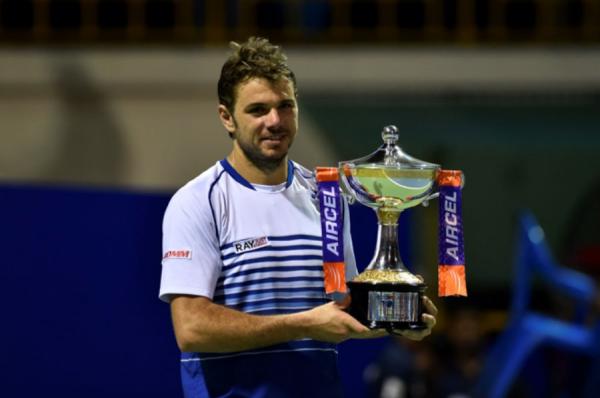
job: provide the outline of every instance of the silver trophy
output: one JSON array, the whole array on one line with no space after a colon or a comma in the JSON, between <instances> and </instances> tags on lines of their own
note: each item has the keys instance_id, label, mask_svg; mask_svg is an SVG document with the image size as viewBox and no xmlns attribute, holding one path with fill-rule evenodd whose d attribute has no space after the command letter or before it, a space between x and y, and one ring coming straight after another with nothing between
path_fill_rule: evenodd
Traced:
<instances>
[{"instance_id":1,"label":"silver trophy","mask_svg":"<svg viewBox=\"0 0 600 398\"><path fill-rule=\"evenodd\" d=\"M397 230L399 216L403 210L420 204L436 196L436 180L441 166L416 159L404 153L398 145L398 129L394 126L386 126L382 132L383 144L373 153L365 157L339 163L339 171L342 191L349 197L350 201L356 201L375 210L378 218L378 237L374 257L364 271L348 283L352 300L349 312L360 322L373 329L383 328L392 333L396 330L425 328L425 324L421 321L422 307L422 297L426 288L424 281L410 272L403 263L400 255Z\"/></svg>"}]
</instances>

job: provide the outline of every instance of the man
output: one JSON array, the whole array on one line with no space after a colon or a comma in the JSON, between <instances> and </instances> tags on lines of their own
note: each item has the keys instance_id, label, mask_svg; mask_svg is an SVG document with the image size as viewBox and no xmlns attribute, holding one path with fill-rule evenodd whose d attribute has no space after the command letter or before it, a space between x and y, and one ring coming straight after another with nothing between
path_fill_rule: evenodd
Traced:
<instances>
[{"instance_id":1,"label":"man","mask_svg":"<svg viewBox=\"0 0 600 398\"><path fill-rule=\"evenodd\" d=\"M344 311L349 303L329 301L324 292L319 211L314 198L314 177L310 171L288 159L288 151L297 135L298 113L296 80L279 48L260 38L251 38L244 44L232 43L233 53L223 66L218 86L220 120L232 139L233 147L229 155L180 189L173 197L165 214L163 229L163 265L160 298L170 303L177 343L182 352L182 381L186 397L254 396L267 397L339 397L342 393L336 364L337 353L335 344L350 338L366 338L382 336L384 332L370 330ZM356 274L347 216L344 231L348 278ZM406 332L409 338L420 339L429 334L435 322L434 315L425 314L424 320L430 328L419 332ZM435 308L427 299L426 306L430 314L435 314Z\"/></svg>"}]
</instances>

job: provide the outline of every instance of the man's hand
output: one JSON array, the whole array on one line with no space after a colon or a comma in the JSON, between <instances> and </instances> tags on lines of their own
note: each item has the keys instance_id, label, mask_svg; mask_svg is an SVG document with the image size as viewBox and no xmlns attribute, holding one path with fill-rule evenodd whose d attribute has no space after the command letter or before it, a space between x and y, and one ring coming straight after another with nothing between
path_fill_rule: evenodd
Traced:
<instances>
[{"instance_id":1,"label":"man's hand","mask_svg":"<svg viewBox=\"0 0 600 398\"><path fill-rule=\"evenodd\" d=\"M301 314L307 337L317 340L338 343L351 338L356 338L360 339L384 337L389 333L383 329L377 329L373 330L362 324L344 310L350 305L350 298L348 295L343 301L339 302L334 301L320 306ZM438 311L433 303L428 297L424 296L423 301L425 308L422 319L426 325L426 329L416 330L397 330L396 333L411 340L419 341L431 334L432 329L436 323L436 316Z\"/></svg>"},{"instance_id":2,"label":"man's hand","mask_svg":"<svg viewBox=\"0 0 600 398\"><path fill-rule=\"evenodd\" d=\"M435 316L437 315L438 311L436 307L431 300L427 297L423 295L423 303L425 307L425 311L422 316L422 321L426 324L427 328L420 330L400 330L394 331L398 334L411 340L419 341L431 334L431 329L435 326L436 322Z\"/></svg>"},{"instance_id":3,"label":"man's hand","mask_svg":"<svg viewBox=\"0 0 600 398\"><path fill-rule=\"evenodd\" d=\"M300 321L304 326L307 337L317 340L335 343L339 343L350 338L355 338L372 333L370 329L359 322L344 310L350 305L350 298L348 295L344 300L339 302L333 301L298 314L302 317Z\"/></svg>"}]
</instances>

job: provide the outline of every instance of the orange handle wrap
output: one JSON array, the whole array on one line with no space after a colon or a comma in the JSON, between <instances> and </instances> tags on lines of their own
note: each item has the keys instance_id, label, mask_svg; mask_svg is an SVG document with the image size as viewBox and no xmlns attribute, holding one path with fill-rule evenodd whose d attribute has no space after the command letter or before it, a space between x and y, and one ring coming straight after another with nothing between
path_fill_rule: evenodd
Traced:
<instances>
[{"instance_id":1,"label":"orange handle wrap","mask_svg":"<svg viewBox=\"0 0 600 398\"><path fill-rule=\"evenodd\" d=\"M462 181L462 172L459 170L440 170L438 176L437 180L439 185L448 186L461 187Z\"/></svg>"},{"instance_id":2,"label":"orange handle wrap","mask_svg":"<svg viewBox=\"0 0 600 398\"><path fill-rule=\"evenodd\" d=\"M339 178L338 169L334 167L317 167L316 170L316 178L318 182L327 181L338 181Z\"/></svg>"},{"instance_id":3,"label":"orange handle wrap","mask_svg":"<svg viewBox=\"0 0 600 398\"><path fill-rule=\"evenodd\" d=\"M443 265L438 266L438 294L440 297L451 296L467 296L466 280L465 267L454 265L451 266Z\"/></svg>"},{"instance_id":4,"label":"orange handle wrap","mask_svg":"<svg viewBox=\"0 0 600 398\"><path fill-rule=\"evenodd\" d=\"M347 293L347 288L345 278L345 262L329 263L323 263L324 270L325 288L326 294L330 294L336 292Z\"/></svg>"}]
</instances>

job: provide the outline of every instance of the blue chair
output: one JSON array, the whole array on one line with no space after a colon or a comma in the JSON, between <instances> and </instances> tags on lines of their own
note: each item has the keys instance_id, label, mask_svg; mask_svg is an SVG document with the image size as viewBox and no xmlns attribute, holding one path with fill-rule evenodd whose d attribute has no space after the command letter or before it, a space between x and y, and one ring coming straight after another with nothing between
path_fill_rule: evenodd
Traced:
<instances>
[{"instance_id":1,"label":"blue chair","mask_svg":"<svg viewBox=\"0 0 600 398\"><path fill-rule=\"evenodd\" d=\"M481 375L473 392L473 397L498 398L505 396L523 369L523 365L535 349L544 346L552 346L559 350L586 355L593 359L599 357L600 331L597 325L587 325L585 321L590 314L597 292L595 282L589 277L581 273L561 266L553 259L544 237L544 232L530 212L523 212L518 219L519 226L515 267L515 276L509 322L506 328L498 337L487 356ZM574 313L571 320L559 319L530 310L529 306L533 277L536 273L559 297L567 296L574 304ZM599 393L591 387L597 378L598 374L587 376L589 394ZM596 373L600 368L594 365L600 361L594 361L590 373Z\"/></svg>"}]
</instances>

